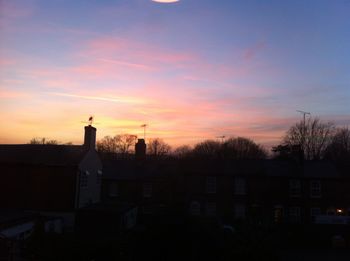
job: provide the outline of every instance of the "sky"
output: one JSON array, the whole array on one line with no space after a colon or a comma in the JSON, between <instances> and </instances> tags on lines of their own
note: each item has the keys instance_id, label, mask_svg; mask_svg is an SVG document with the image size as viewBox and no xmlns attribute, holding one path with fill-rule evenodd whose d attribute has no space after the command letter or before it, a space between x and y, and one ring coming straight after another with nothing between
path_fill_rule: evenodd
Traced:
<instances>
[{"instance_id":1,"label":"sky","mask_svg":"<svg viewBox=\"0 0 350 261\"><path fill-rule=\"evenodd\" d=\"M147 123L146 139L159 137L175 147L184 144L192 145L206 139L216 139L220 136L233 137L244 136L268 147L278 143L290 126L303 118L296 110L304 110L325 121L331 121L340 126L350 126L350 0L241 1L229 0L183 0L167 3L145 0L0 0L0 108L1 114L0 143L27 143L32 137L40 137L78 144L83 143L83 128L90 115L94 115L94 125L97 129L97 138L127 133L143 138L142 124Z\"/></svg>"}]
</instances>

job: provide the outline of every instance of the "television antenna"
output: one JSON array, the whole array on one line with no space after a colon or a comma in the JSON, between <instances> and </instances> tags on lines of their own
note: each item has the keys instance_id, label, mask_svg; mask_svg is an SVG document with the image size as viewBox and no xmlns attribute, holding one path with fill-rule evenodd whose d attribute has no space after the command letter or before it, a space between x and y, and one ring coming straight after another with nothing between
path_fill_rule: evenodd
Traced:
<instances>
[{"instance_id":1,"label":"television antenna","mask_svg":"<svg viewBox=\"0 0 350 261\"><path fill-rule=\"evenodd\" d=\"M309 112L304 111L300 110L295 110L298 112L302 114L303 114L303 121L305 126L305 123L306 115L311 115L311 113Z\"/></svg>"},{"instance_id":2,"label":"television antenna","mask_svg":"<svg viewBox=\"0 0 350 261\"><path fill-rule=\"evenodd\" d=\"M144 140L146 140L146 127L149 125L147 124L143 124L139 127L142 127L144 130Z\"/></svg>"},{"instance_id":3,"label":"television antenna","mask_svg":"<svg viewBox=\"0 0 350 261\"><path fill-rule=\"evenodd\" d=\"M224 140L226 136L224 135L220 136L215 137L221 139L221 142L224 143Z\"/></svg>"}]
</instances>

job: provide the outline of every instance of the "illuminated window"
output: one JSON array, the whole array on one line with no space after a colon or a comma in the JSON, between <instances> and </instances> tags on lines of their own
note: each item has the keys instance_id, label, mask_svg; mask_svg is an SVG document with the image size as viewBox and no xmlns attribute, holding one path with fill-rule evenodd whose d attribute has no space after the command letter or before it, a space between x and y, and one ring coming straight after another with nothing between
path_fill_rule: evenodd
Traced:
<instances>
[{"instance_id":1,"label":"illuminated window","mask_svg":"<svg viewBox=\"0 0 350 261\"><path fill-rule=\"evenodd\" d=\"M215 194L216 192L216 177L210 176L208 176L206 180L206 193L211 194Z\"/></svg>"},{"instance_id":2,"label":"illuminated window","mask_svg":"<svg viewBox=\"0 0 350 261\"><path fill-rule=\"evenodd\" d=\"M236 177L234 183L234 193L237 195L246 195L246 181L245 179L240 177Z\"/></svg>"},{"instance_id":3,"label":"illuminated window","mask_svg":"<svg viewBox=\"0 0 350 261\"><path fill-rule=\"evenodd\" d=\"M310 184L310 196L314 198L318 198L321 197L321 182L318 180L312 180Z\"/></svg>"},{"instance_id":4,"label":"illuminated window","mask_svg":"<svg viewBox=\"0 0 350 261\"><path fill-rule=\"evenodd\" d=\"M301 181L299 180L292 179L294 180L289 180L289 193L290 197L300 197L301 195Z\"/></svg>"}]
</instances>

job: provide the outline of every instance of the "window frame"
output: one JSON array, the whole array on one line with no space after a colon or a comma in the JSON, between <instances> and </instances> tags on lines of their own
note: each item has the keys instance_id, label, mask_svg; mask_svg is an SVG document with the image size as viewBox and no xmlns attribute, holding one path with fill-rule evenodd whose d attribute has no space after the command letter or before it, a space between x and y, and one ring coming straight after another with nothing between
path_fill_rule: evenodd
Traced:
<instances>
[{"instance_id":1,"label":"window frame","mask_svg":"<svg viewBox=\"0 0 350 261\"><path fill-rule=\"evenodd\" d=\"M310 183L310 197L313 198L321 198L322 196L322 190L321 181L319 180L311 180ZM316 187L313 185L318 184L318 186ZM318 191L318 193L315 193L315 191Z\"/></svg>"}]
</instances>

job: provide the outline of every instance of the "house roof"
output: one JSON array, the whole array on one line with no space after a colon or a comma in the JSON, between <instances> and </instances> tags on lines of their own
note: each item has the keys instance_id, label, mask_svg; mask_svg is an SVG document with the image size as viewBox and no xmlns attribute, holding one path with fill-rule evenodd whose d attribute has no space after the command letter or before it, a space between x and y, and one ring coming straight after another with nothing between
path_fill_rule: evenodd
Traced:
<instances>
[{"instance_id":1,"label":"house roof","mask_svg":"<svg viewBox=\"0 0 350 261\"><path fill-rule=\"evenodd\" d=\"M38 214L19 210L7 210L1 209L0 212L0 230L30 221L36 220L38 216Z\"/></svg>"},{"instance_id":2,"label":"house roof","mask_svg":"<svg viewBox=\"0 0 350 261\"><path fill-rule=\"evenodd\" d=\"M71 145L39 145L25 144L23 145L0 145L0 163L13 164L36 165L59 166L65 166L78 165L84 156L86 151L85 146Z\"/></svg>"},{"instance_id":3,"label":"house roof","mask_svg":"<svg viewBox=\"0 0 350 261\"><path fill-rule=\"evenodd\" d=\"M139 162L134 160L107 160L103 161L103 178L107 179L124 180L130 180L143 179L166 176L173 173L177 170L177 162L173 161L163 160L148 160Z\"/></svg>"}]
</instances>

